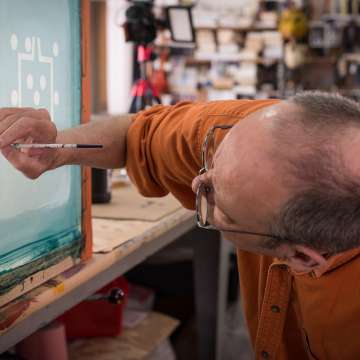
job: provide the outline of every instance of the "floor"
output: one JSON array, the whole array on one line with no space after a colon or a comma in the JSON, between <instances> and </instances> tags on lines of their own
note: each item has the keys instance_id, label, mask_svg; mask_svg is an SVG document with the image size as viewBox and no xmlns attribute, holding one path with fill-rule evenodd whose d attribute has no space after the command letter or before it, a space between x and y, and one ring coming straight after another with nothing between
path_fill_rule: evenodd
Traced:
<instances>
[{"instance_id":1,"label":"floor","mask_svg":"<svg viewBox=\"0 0 360 360\"><path fill-rule=\"evenodd\" d=\"M172 344L175 350L177 356L177 360L198 360L196 356L196 330L194 312L192 280L193 276L191 262L184 262L165 266L153 266L149 265L140 267L136 270L133 270L131 274L127 274L131 281L156 290L156 297L155 310L161 312L165 313L180 320L182 325L178 329L172 337ZM221 360L247 360L253 359L252 351L242 312L240 300L234 300L237 296L232 296L233 301L228 306L225 323L225 328L223 336L223 343L221 355ZM237 276L235 277L233 287L239 287ZM182 279L189 279L189 281L185 281Z\"/></svg>"},{"instance_id":2,"label":"floor","mask_svg":"<svg viewBox=\"0 0 360 360\"><path fill-rule=\"evenodd\" d=\"M223 341L221 355L221 360L251 360L254 358L243 316L240 302L236 302L229 306L226 317L225 330L223 336ZM198 360L196 354L196 335L195 320L193 317L181 330L176 336L172 343L177 356L177 360Z\"/></svg>"},{"instance_id":3,"label":"floor","mask_svg":"<svg viewBox=\"0 0 360 360\"><path fill-rule=\"evenodd\" d=\"M248 332L245 325L240 302L236 302L229 307L226 318L225 331L223 341L222 351L221 356L221 360L250 360L254 358L249 339Z\"/></svg>"}]
</instances>

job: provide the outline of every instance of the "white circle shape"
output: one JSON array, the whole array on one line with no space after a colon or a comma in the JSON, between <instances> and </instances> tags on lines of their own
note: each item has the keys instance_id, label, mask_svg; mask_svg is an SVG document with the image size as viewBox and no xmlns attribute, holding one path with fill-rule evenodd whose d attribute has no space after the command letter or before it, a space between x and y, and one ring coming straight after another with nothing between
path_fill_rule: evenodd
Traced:
<instances>
[{"instance_id":1,"label":"white circle shape","mask_svg":"<svg viewBox=\"0 0 360 360\"><path fill-rule=\"evenodd\" d=\"M41 75L40 78L40 86L41 90L45 91L44 90L46 89L47 85L47 77L46 79L45 75Z\"/></svg>"},{"instance_id":2,"label":"white circle shape","mask_svg":"<svg viewBox=\"0 0 360 360\"><path fill-rule=\"evenodd\" d=\"M55 105L59 105L60 100L59 95L59 94L56 90L54 93L54 103Z\"/></svg>"},{"instance_id":3,"label":"white circle shape","mask_svg":"<svg viewBox=\"0 0 360 360\"><path fill-rule=\"evenodd\" d=\"M12 34L10 39L11 49L15 51L16 49L17 51L18 43L18 38L16 34Z\"/></svg>"},{"instance_id":4,"label":"white circle shape","mask_svg":"<svg viewBox=\"0 0 360 360\"><path fill-rule=\"evenodd\" d=\"M14 89L11 93L11 105L14 106L14 107L18 105L18 92L15 90Z\"/></svg>"},{"instance_id":5,"label":"white circle shape","mask_svg":"<svg viewBox=\"0 0 360 360\"><path fill-rule=\"evenodd\" d=\"M40 103L40 95L39 91L35 91L34 93L33 100L35 105L38 106Z\"/></svg>"},{"instance_id":6,"label":"white circle shape","mask_svg":"<svg viewBox=\"0 0 360 360\"><path fill-rule=\"evenodd\" d=\"M28 74L26 78L27 89L28 88L30 90L32 90L34 85L34 80L32 74Z\"/></svg>"},{"instance_id":7,"label":"white circle shape","mask_svg":"<svg viewBox=\"0 0 360 360\"><path fill-rule=\"evenodd\" d=\"M32 46L31 38L27 37L25 41L25 49L27 52L31 52Z\"/></svg>"},{"instance_id":8,"label":"white circle shape","mask_svg":"<svg viewBox=\"0 0 360 360\"><path fill-rule=\"evenodd\" d=\"M59 54L59 46L57 42L54 42L53 45L53 50L52 48L53 52L53 54L56 58Z\"/></svg>"}]
</instances>

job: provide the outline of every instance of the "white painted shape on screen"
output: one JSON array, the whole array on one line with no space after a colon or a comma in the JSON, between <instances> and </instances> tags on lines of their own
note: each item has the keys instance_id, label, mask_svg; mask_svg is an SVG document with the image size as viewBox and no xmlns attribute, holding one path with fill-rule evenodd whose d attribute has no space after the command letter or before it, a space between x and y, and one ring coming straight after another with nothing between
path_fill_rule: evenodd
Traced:
<instances>
[{"instance_id":1,"label":"white painted shape on screen","mask_svg":"<svg viewBox=\"0 0 360 360\"><path fill-rule=\"evenodd\" d=\"M47 84L47 80L45 75L41 75L40 78L40 88L43 92L46 88Z\"/></svg>"},{"instance_id":2,"label":"white painted shape on screen","mask_svg":"<svg viewBox=\"0 0 360 360\"><path fill-rule=\"evenodd\" d=\"M25 48L26 52L31 52L32 48L32 42L31 37L30 39L29 37L25 39Z\"/></svg>"},{"instance_id":3,"label":"white painted shape on screen","mask_svg":"<svg viewBox=\"0 0 360 360\"><path fill-rule=\"evenodd\" d=\"M53 44L52 49L54 57L49 56L45 56L42 52L41 39L33 37L27 37L25 41L25 53L18 52L17 63L17 70L18 82L17 97L16 102L14 93L11 94L11 100L12 104L16 103L16 106L21 107L23 106L23 73L22 69L25 62L33 62L37 61L40 63L47 64L50 68L50 80L49 84L50 88L50 100L49 98L50 107L49 111L52 120L54 120L54 106L59 104L59 94L54 91L54 58L59 55L59 44L55 41ZM27 74L26 81L27 89L32 90L34 86L34 79L32 74ZM10 40L10 45L13 50L17 50L17 38L16 34L12 34ZM40 86L41 90L45 90L48 85L47 79L43 74L40 78ZM33 96L33 101L35 106L39 106L41 99L40 93L36 91Z\"/></svg>"},{"instance_id":4,"label":"white painted shape on screen","mask_svg":"<svg viewBox=\"0 0 360 360\"><path fill-rule=\"evenodd\" d=\"M57 42L54 42L53 45L53 53L54 57L57 57L59 54L59 46Z\"/></svg>"},{"instance_id":5,"label":"white painted shape on screen","mask_svg":"<svg viewBox=\"0 0 360 360\"><path fill-rule=\"evenodd\" d=\"M41 98L40 99L40 95L39 91L35 91L33 97L34 104L35 106L39 106Z\"/></svg>"},{"instance_id":6,"label":"white painted shape on screen","mask_svg":"<svg viewBox=\"0 0 360 360\"><path fill-rule=\"evenodd\" d=\"M60 97L58 92L56 90L54 93L54 103L57 107L59 105L60 101Z\"/></svg>"},{"instance_id":7,"label":"white painted shape on screen","mask_svg":"<svg viewBox=\"0 0 360 360\"><path fill-rule=\"evenodd\" d=\"M18 92L15 90L14 89L11 93L11 104L14 108L15 107L18 105Z\"/></svg>"},{"instance_id":8,"label":"white painted shape on screen","mask_svg":"<svg viewBox=\"0 0 360 360\"><path fill-rule=\"evenodd\" d=\"M17 51L18 42L18 38L16 34L12 34L10 39L11 49L15 51L16 49Z\"/></svg>"},{"instance_id":9,"label":"white painted shape on screen","mask_svg":"<svg viewBox=\"0 0 360 360\"><path fill-rule=\"evenodd\" d=\"M10 103L12 107L32 106L32 102L35 106L46 104L53 120L55 102L59 103L60 94L54 90L54 77L55 69L53 53L55 44L55 52L58 56L60 52L58 42L52 42L45 46L50 49L50 57L43 53L41 37L28 37L21 39L14 32L9 38L9 49L15 52L16 60L13 64L16 84L17 88L10 90L9 97ZM0 211L0 220L10 219L30 210L39 209L49 205L49 198L54 206L59 206L66 203L70 193L69 180L70 173L66 168L60 169L55 175L51 172L45 174L37 180L41 187L41 193L38 193L34 196L27 196L34 188L34 181L25 178L23 174L14 170L12 166L5 158L0 156L0 187L7 190L0 193L0 202L6 211ZM21 202L13 201L13 196L15 190ZM36 69L40 67L41 72L36 75ZM56 62L62 61L59 57ZM30 94L26 93L30 90Z\"/></svg>"},{"instance_id":10,"label":"white painted shape on screen","mask_svg":"<svg viewBox=\"0 0 360 360\"><path fill-rule=\"evenodd\" d=\"M32 90L34 85L34 82L32 74L28 74L26 78L27 89L28 88L30 90Z\"/></svg>"}]
</instances>

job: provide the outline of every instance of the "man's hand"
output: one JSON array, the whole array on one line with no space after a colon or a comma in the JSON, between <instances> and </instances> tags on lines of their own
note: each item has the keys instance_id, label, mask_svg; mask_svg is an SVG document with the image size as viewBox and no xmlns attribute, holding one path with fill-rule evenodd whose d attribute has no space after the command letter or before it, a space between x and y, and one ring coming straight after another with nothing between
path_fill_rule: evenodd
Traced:
<instances>
[{"instance_id":1,"label":"man's hand","mask_svg":"<svg viewBox=\"0 0 360 360\"><path fill-rule=\"evenodd\" d=\"M56 127L50 118L48 111L44 109L37 110L30 108L4 108L0 110L0 150L3 155L12 165L26 176L34 180L47 170L52 169L56 156L58 150L52 149L16 149L11 146L12 143L56 143L57 131Z\"/></svg>"},{"instance_id":2,"label":"man's hand","mask_svg":"<svg viewBox=\"0 0 360 360\"><path fill-rule=\"evenodd\" d=\"M108 116L106 120L93 121L78 127L66 129L58 132L47 111L43 109L37 110L29 108L0 108L0 149L5 158L16 168L29 178L35 179L46 171L65 165L82 165L100 168L115 168L124 166L126 158L126 138L128 129L132 121L132 115L114 116ZM103 149L16 149L11 146L12 143L68 143L99 144L103 145Z\"/></svg>"}]
</instances>

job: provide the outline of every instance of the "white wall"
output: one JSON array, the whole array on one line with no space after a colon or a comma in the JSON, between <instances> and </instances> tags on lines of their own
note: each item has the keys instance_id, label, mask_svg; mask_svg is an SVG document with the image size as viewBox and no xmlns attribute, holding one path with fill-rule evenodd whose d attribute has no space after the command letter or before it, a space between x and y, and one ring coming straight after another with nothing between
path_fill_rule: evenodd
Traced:
<instances>
[{"instance_id":1,"label":"white wall","mask_svg":"<svg viewBox=\"0 0 360 360\"><path fill-rule=\"evenodd\" d=\"M125 10L129 3L124 0L106 0L107 6L107 83L108 105L108 113L114 114L127 112L129 107L131 98L132 72L132 49L133 45L125 42L123 30L119 25L125 21ZM197 5L211 7L215 9L223 10L227 8L239 9L243 6L248 5L254 6L259 0L199 0ZM159 0L157 1L162 3L166 0Z\"/></svg>"},{"instance_id":2,"label":"white wall","mask_svg":"<svg viewBox=\"0 0 360 360\"><path fill-rule=\"evenodd\" d=\"M125 42L123 30L119 25L125 20L124 14L127 5L127 1L111 0L107 0L107 83L108 105L108 112L111 114L115 114L128 112L131 97L132 73L132 44Z\"/></svg>"}]
</instances>

